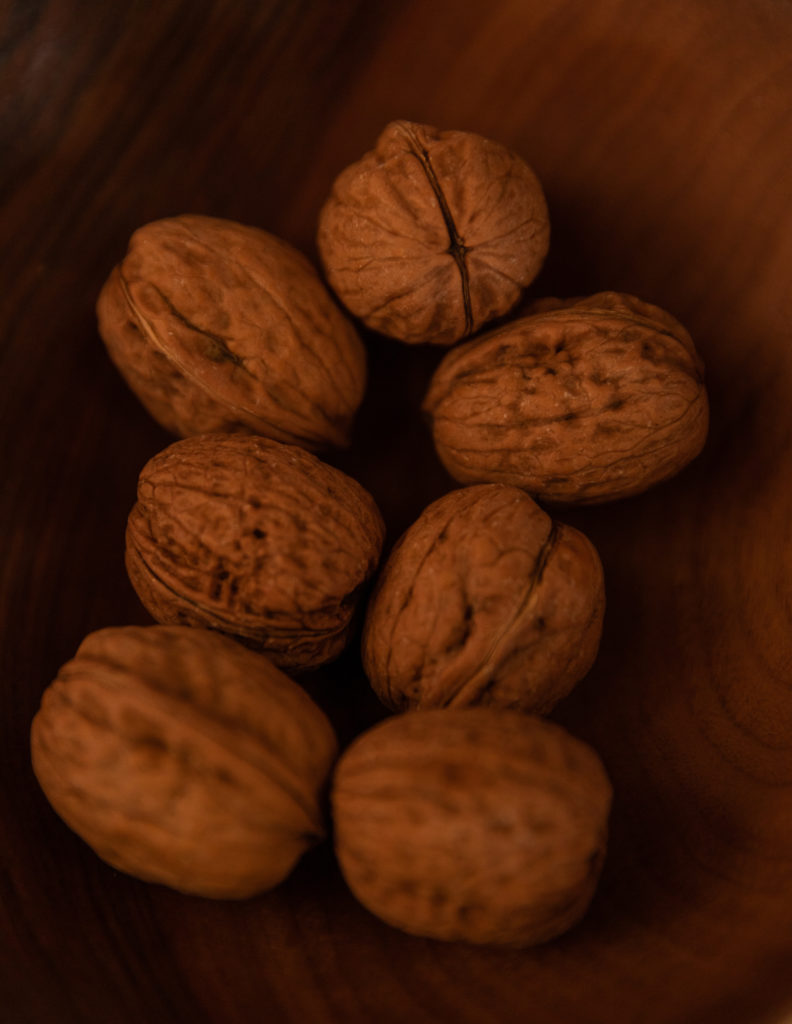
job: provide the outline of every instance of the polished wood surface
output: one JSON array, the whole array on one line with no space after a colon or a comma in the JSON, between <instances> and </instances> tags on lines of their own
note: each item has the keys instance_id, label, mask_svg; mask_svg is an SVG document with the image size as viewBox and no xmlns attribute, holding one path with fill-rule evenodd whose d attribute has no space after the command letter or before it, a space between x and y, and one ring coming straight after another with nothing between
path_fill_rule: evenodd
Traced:
<instances>
[{"instance_id":1,"label":"polished wood surface","mask_svg":"<svg viewBox=\"0 0 792 1024\"><path fill-rule=\"evenodd\" d=\"M781 1021L792 1006L792 354L792 7L781 0L261 0L166 0L115 5L104 0L6 0L0 6L0 360L2 364L0 530L0 1020L9 1024L328 1022L532 1022L536 1024L755 1024ZM335 173L370 146L382 126L394 116L478 131L514 147L532 163L546 187L553 229L549 260L530 295L626 290L667 308L689 327L707 365L713 428L703 455L678 478L639 498L564 515L599 547L606 572L608 607L601 655L592 673L553 715L599 750L616 786L611 848L600 890L586 921L558 942L522 953L448 945L405 936L368 915L349 895L327 846L310 853L281 888L246 903L213 903L137 882L106 867L51 813L29 769L28 729L42 691L88 630L148 620L123 573L123 530L141 464L170 441L128 393L98 340L92 305L133 228L156 217L190 211L233 218L278 232L313 256L316 215ZM368 337L371 383L350 451L329 458L368 486L386 514L390 541L451 484L437 463L418 406L438 352ZM353 651L307 683L347 740L380 714Z\"/></svg>"}]
</instances>

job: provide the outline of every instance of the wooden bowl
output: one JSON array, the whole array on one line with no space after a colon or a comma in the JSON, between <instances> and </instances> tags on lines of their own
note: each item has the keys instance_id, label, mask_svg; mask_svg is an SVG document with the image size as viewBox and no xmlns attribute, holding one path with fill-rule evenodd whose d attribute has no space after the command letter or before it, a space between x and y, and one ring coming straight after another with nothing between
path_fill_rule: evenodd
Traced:
<instances>
[{"instance_id":1,"label":"wooden bowl","mask_svg":"<svg viewBox=\"0 0 792 1024\"><path fill-rule=\"evenodd\" d=\"M3 384L1 786L2 860L0 1015L11 1024L167 1022L522 1022L564 1024L778 1022L792 1002L792 402L792 65L792 8L775 0L407 0L262 3L169 0L131 5L52 0L6 6L2 106L2 334ZM403 936L368 914L349 894L327 846L307 856L281 888L245 903L210 902L139 882L106 867L50 810L29 768L28 729L43 690L86 633L101 626L147 622L123 569L123 530L142 463L170 441L125 388L98 339L93 308L98 290L134 228L156 217L185 212L214 214L266 227L313 255L316 214L337 171L371 146L382 125L397 117L477 131L512 146L533 164L547 190L553 228L550 257L531 295L629 291L668 309L688 326L707 365L713 424L706 450L681 476L641 497L568 515L598 545L606 570L608 605L602 650L595 668L554 716L599 749L616 787L611 849L598 895L585 921L557 942L518 954ZM374 492L394 540L429 501L450 489L417 409L438 352L368 336L371 382L350 452L331 458ZM379 714L353 650L310 684L346 740Z\"/></svg>"}]
</instances>

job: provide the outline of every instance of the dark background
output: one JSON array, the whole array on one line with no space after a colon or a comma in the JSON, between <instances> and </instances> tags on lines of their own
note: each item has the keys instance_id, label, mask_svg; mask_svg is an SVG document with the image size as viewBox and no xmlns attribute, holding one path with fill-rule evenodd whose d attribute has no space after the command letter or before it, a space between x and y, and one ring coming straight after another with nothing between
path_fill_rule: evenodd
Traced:
<instances>
[{"instance_id":1,"label":"dark background","mask_svg":"<svg viewBox=\"0 0 792 1024\"><path fill-rule=\"evenodd\" d=\"M296 1021L534 1022L590 1024L778 1021L791 1000L792 868L792 548L790 523L792 183L792 7L778 0L430 0L262 0L130 2L1 0L0 13L0 1021L16 1024ZM172 440L146 415L110 364L95 330L94 299L134 228L156 217L192 211L236 219L281 234L313 258L316 215L337 171L370 148L383 125L395 116L480 132L513 147L533 165L546 187L553 231L550 256L531 296L623 289L665 307L688 325L707 365L714 422L705 453L678 478L636 499L564 515L599 546L606 572L609 612L596 668L554 715L600 750L616 788L610 857L591 913L568 937L522 954L431 942L400 934L377 921L351 899L327 845L309 854L281 888L245 903L213 903L137 882L108 868L56 818L38 789L29 765L28 728L44 689L87 632L103 626L148 622L123 569L123 531L142 463ZM418 406L439 353L367 336L371 380L350 451L326 456L368 486L384 512L391 543L428 502L453 486L436 461ZM365 687L355 649L307 683L347 739L382 712Z\"/></svg>"}]
</instances>

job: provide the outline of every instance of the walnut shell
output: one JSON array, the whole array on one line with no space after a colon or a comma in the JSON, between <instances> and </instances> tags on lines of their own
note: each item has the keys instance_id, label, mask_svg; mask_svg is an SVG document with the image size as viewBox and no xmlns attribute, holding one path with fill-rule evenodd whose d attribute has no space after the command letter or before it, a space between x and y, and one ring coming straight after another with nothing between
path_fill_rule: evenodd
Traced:
<instances>
[{"instance_id":1,"label":"walnut shell","mask_svg":"<svg viewBox=\"0 0 792 1024\"><path fill-rule=\"evenodd\" d=\"M448 131L400 120L386 125L373 150L341 173L320 213L317 244L329 284L347 308L371 328L409 343L428 342L447 346L512 308L541 267L549 246L549 223L546 203L539 181L529 165L505 147L471 132Z\"/></svg>"},{"instance_id":2,"label":"walnut shell","mask_svg":"<svg viewBox=\"0 0 792 1024\"><path fill-rule=\"evenodd\" d=\"M138 499L128 518L126 564L130 579L143 604L158 622L209 627L229 634L268 654L280 667L309 668L336 658L347 642L357 601L366 582L375 570L384 537L384 524L372 497L354 480L299 448L252 435L222 434L200 436L176 442L150 460L139 475Z\"/></svg>"},{"instance_id":3,"label":"walnut shell","mask_svg":"<svg viewBox=\"0 0 792 1024\"><path fill-rule=\"evenodd\" d=\"M596 550L583 534L569 526L553 522L522 489L493 483L454 490L429 506L396 545L380 576L368 607L362 645L364 670L380 699L393 710L486 704L545 714L588 672L598 652L605 602L602 566Z\"/></svg>"},{"instance_id":4,"label":"walnut shell","mask_svg":"<svg viewBox=\"0 0 792 1024\"><path fill-rule=\"evenodd\" d=\"M152 416L169 431L181 436L220 431L249 431L311 449L347 443L351 422L365 392L365 349L350 322L338 309L309 261L289 244L259 229L206 216L186 215L148 223L132 235L126 257L113 271L100 294L97 307L99 329L112 360Z\"/></svg>"},{"instance_id":5,"label":"walnut shell","mask_svg":"<svg viewBox=\"0 0 792 1024\"><path fill-rule=\"evenodd\" d=\"M431 420L437 453L453 477L463 483L490 481L516 485L547 502L592 504L637 494L677 473L702 450L708 429L708 406L701 363L687 331L670 314L630 296L605 291L589 298L536 304L538 311L459 347L445 356L434 374L423 405Z\"/></svg>"},{"instance_id":6,"label":"walnut shell","mask_svg":"<svg viewBox=\"0 0 792 1024\"><path fill-rule=\"evenodd\" d=\"M537 717L489 707L412 712L384 721L354 741L337 762L331 792L336 852L342 872L353 894L374 914L403 931L439 939L518 946L538 944L563 933L582 917L595 891L605 853L611 786L596 753L560 727Z\"/></svg>"},{"instance_id":7,"label":"walnut shell","mask_svg":"<svg viewBox=\"0 0 792 1024\"><path fill-rule=\"evenodd\" d=\"M34 772L52 807L105 861L124 872L189 893L218 898L242 898L273 887L287 876L302 853L325 836L322 796L338 749L333 729L323 713L300 687L264 658L213 632L181 627L111 627L88 635L46 691L32 724L31 747Z\"/></svg>"}]
</instances>

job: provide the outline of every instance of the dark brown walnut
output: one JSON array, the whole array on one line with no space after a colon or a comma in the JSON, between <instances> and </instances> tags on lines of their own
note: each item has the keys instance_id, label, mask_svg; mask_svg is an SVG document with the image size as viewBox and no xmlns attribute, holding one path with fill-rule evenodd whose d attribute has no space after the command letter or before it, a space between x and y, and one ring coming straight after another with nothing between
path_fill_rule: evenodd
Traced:
<instances>
[{"instance_id":1,"label":"dark brown walnut","mask_svg":"<svg viewBox=\"0 0 792 1024\"><path fill-rule=\"evenodd\" d=\"M125 259L114 269L100 295L97 307L99 329L112 360L152 416L180 437L216 431L248 431L311 449L346 444L352 419L363 397L366 376L364 347L351 324L335 304L308 260L289 244L264 231L230 221L188 214L147 224L132 235Z\"/></svg>"},{"instance_id":2,"label":"dark brown walnut","mask_svg":"<svg viewBox=\"0 0 792 1024\"><path fill-rule=\"evenodd\" d=\"M53 808L105 861L124 872L189 893L218 898L242 898L273 887L285 878L304 851L325 836L324 794L338 746L330 722L303 690L264 658L213 632L179 627L113 627L90 634L44 694L30 734L34 772Z\"/></svg>"},{"instance_id":3,"label":"dark brown walnut","mask_svg":"<svg viewBox=\"0 0 792 1024\"><path fill-rule=\"evenodd\" d=\"M522 947L548 941L570 928L585 914L595 890L605 855L612 786L596 753L560 727L543 719L501 709L469 708L412 712L384 721L354 741L337 763L330 795L338 860L349 887L362 904L386 922L405 931L432 938Z\"/></svg>"},{"instance_id":4,"label":"dark brown walnut","mask_svg":"<svg viewBox=\"0 0 792 1024\"><path fill-rule=\"evenodd\" d=\"M347 642L357 601L377 564L384 535L383 521L373 499L356 481L299 448L251 435L222 434L195 437L174 443L149 461L139 477L138 499L128 519L126 563L131 582L148 611L158 622L208 627L225 632L268 654L280 667L310 668L337 657Z\"/></svg>"},{"instance_id":5,"label":"dark brown walnut","mask_svg":"<svg viewBox=\"0 0 792 1024\"><path fill-rule=\"evenodd\" d=\"M369 327L406 342L449 345L510 310L541 267L550 242L547 207L539 181L529 165L505 147L471 132L447 131L401 120L388 124L372 150L340 174L320 214L317 243L329 283L346 307Z\"/></svg>"},{"instance_id":6,"label":"dark brown walnut","mask_svg":"<svg viewBox=\"0 0 792 1024\"><path fill-rule=\"evenodd\" d=\"M586 674L596 657L601 633L605 599L602 567L596 550L583 534L571 527L552 521L523 490L493 483L455 490L430 505L396 545L380 576L368 608L362 644L364 669L378 697L393 710L483 704L539 713L548 712Z\"/></svg>"},{"instance_id":7,"label":"dark brown walnut","mask_svg":"<svg viewBox=\"0 0 792 1024\"><path fill-rule=\"evenodd\" d=\"M537 303L535 312L449 352L437 369L423 404L432 424L437 453L453 477L464 483L491 481L517 485L545 502L596 503L637 494L677 473L701 451L708 430L708 405L702 365L687 331L668 313L630 296L607 292L583 299Z\"/></svg>"}]
</instances>

